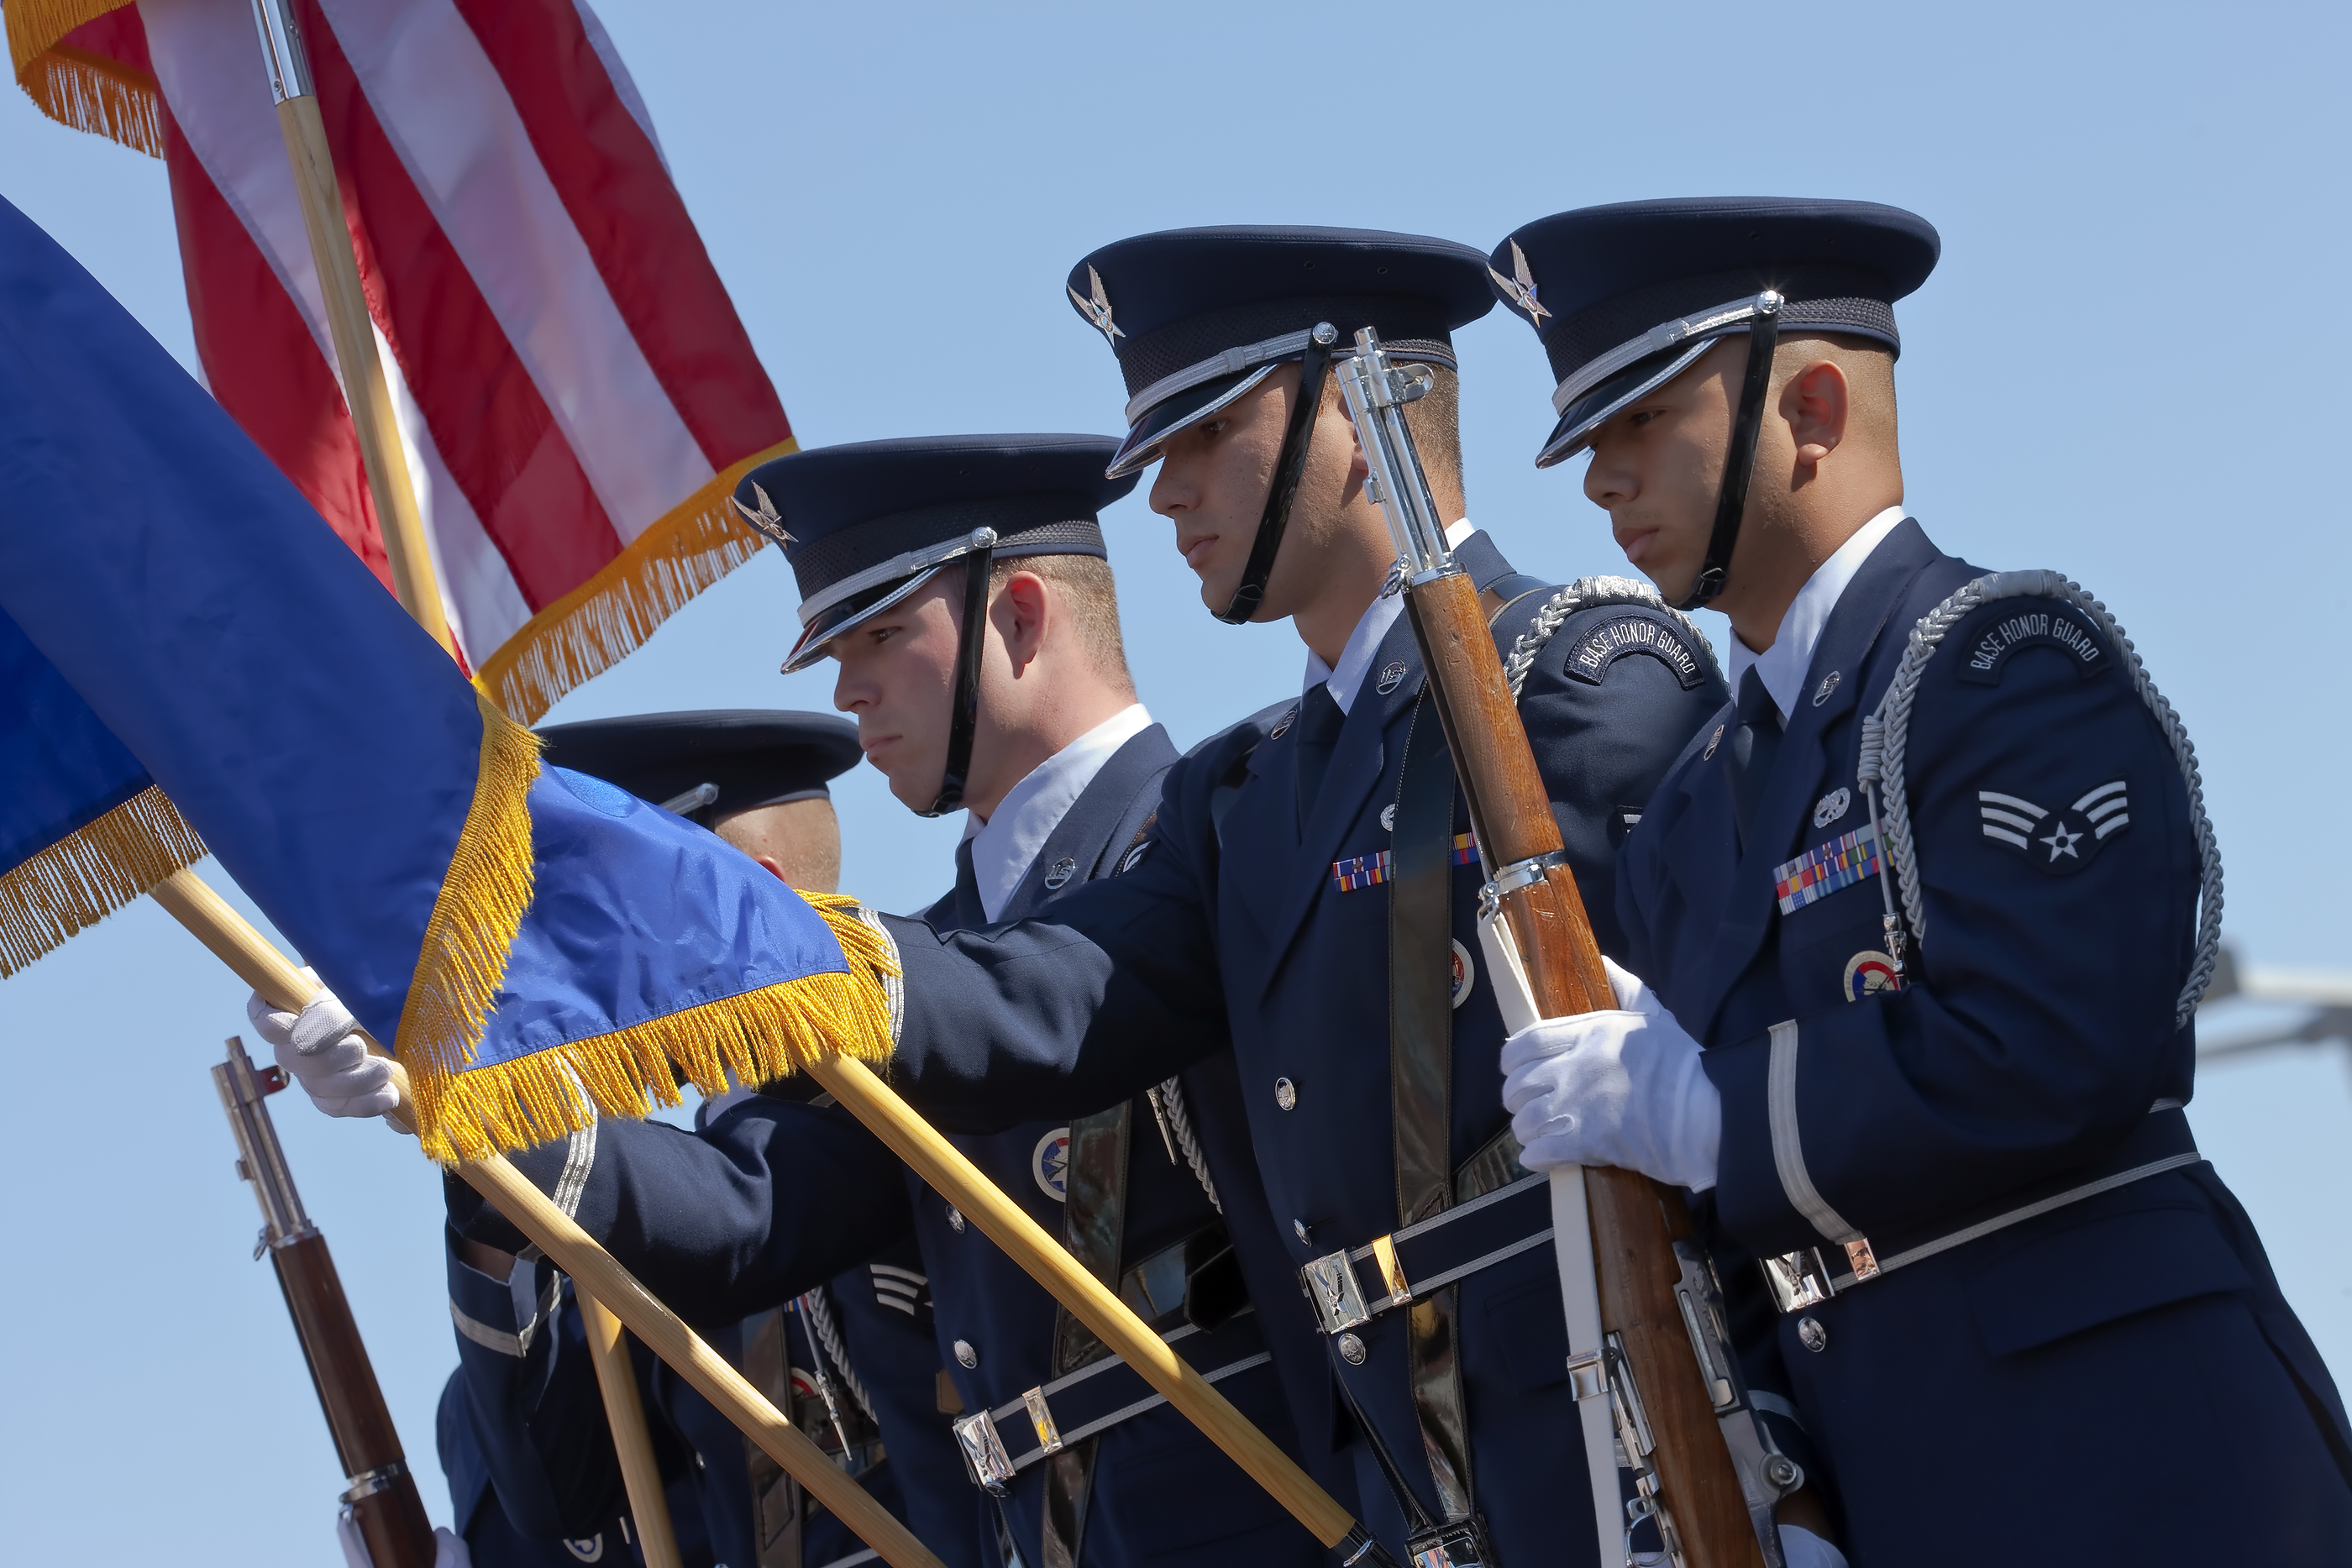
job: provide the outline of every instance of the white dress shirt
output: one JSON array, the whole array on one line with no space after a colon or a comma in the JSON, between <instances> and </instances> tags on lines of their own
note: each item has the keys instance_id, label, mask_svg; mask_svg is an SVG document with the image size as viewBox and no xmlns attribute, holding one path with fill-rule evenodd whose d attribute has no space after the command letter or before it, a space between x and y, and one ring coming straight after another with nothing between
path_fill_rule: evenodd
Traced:
<instances>
[{"instance_id":1,"label":"white dress shirt","mask_svg":"<svg viewBox=\"0 0 2352 1568\"><path fill-rule=\"evenodd\" d=\"M1328 685L1333 699L1343 714L1348 713L1383 641L1404 608L1404 595L1401 592L1378 596L1365 611L1344 646L1336 667L1327 664L1310 648L1302 686L1302 695L1318 684ZM1465 517L1448 527L1445 536L1448 549L1455 548L1475 529Z\"/></svg>"},{"instance_id":2,"label":"white dress shirt","mask_svg":"<svg viewBox=\"0 0 2352 1568\"><path fill-rule=\"evenodd\" d=\"M1771 646L1761 654L1749 650L1735 630L1729 640L1728 682L1736 697L1747 670L1753 666L1781 715L1784 727L1793 718L1820 637L1842 594L1870 555L1908 514L1899 503L1875 515L1843 544L1808 580L1786 611Z\"/></svg>"},{"instance_id":3,"label":"white dress shirt","mask_svg":"<svg viewBox=\"0 0 2352 1568\"><path fill-rule=\"evenodd\" d=\"M1055 829L1108 760L1124 745L1153 722L1144 706L1137 702L1083 735L1033 768L1006 795L985 822L968 810L964 837L970 841L976 883L983 911L990 921L996 921Z\"/></svg>"}]
</instances>

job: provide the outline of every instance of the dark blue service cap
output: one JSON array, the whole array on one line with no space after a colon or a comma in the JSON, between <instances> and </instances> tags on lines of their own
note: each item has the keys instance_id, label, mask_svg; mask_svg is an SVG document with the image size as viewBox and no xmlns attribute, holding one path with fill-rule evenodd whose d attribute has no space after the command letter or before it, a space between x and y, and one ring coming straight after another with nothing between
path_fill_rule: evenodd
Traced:
<instances>
[{"instance_id":1,"label":"dark blue service cap","mask_svg":"<svg viewBox=\"0 0 2352 1568\"><path fill-rule=\"evenodd\" d=\"M1900 208L1863 202L1784 198L1686 198L1591 206L1538 220L1514 232L1488 260L1496 296L1538 330L1559 383L1552 401L1559 420L1537 457L1545 467L1581 451L1599 424L1686 369L1715 340L1748 330L1759 295L1768 288L1783 297L1780 331L1836 331L1901 347L1891 305L1920 287L1938 259L1940 238L1927 221Z\"/></svg>"},{"instance_id":2,"label":"dark blue service cap","mask_svg":"<svg viewBox=\"0 0 2352 1568\"><path fill-rule=\"evenodd\" d=\"M830 795L826 781L854 768L861 755L854 722L835 715L782 710L707 710L651 714L549 726L538 730L546 761L603 779L645 800L701 821L782 802Z\"/></svg>"},{"instance_id":3,"label":"dark blue service cap","mask_svg":"<svg viewBox=\"0 0 2352 1568\"><path fill-rule=\"evenodd\" d=\"M1438 238L1377 231L1308 227L1212 227L1161 232L1119 240L1087 256L1072 269L1066 287L1078 314L1109 340L1131 397L1125 411L1129 428L1109 466L1118 475L1147 466L1170 432L1207 417L1257 385L1277 364L1302 359L1311 329L1328 320L1346 344L1360 327L1375 327L1390 349L1454 369L1450 331L1485 316L1493 307L1482 255L1468 247Z\"/></svg>"},{"instance_id":4,"label":"dark blue service cap","mask_svg":"<svg viewBox=\"0 0 2352 1568\"><path fill-rule=\"evenodd\" d=\"M977 529L993 530L995 559L1049 554L1107 555L1097 513L1133 488L1133 477L1108 478L1105 471L1117 443L1108 437L1081 434L1008 434L919 437L840 444L795 453L757 466L738 485L733 501L749 522L782 546L800 589L802 633L782 665L787 673L814 664L830 640L912 593L947 564L970 553Z\"/></svg>"}]
</instances>

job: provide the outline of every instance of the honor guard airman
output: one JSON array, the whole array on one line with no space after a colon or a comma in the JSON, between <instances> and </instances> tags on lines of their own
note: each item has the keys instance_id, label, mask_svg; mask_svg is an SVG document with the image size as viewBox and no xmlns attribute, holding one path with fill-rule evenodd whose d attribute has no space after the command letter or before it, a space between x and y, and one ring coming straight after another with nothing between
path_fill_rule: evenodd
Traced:
<instances>
[{"instance_id":1,"label":"honor guard airman","mask_svg":"<svg viewBox=\"0 0 2352 1568\"><path fill-rule=\"evenodd\" d=\"M1895 303L1929 276L1940 240L1922 218L1872 204L1758 199L1640 203L1566 213L1518 229L1489 258L1498 295L1538 332L1559 384L1540 465L1591 452L1583 484L1631 559L1673 601L1729 616L1736 698L1706 719L1648 802L1619 867L1620 1010L1536 1024L1506 1046L1507 1092L1529 1165L1614 1164L1713 1192L1717 1218L1777 1298L1779 1350L1856 1568L2007 1562L2322 1563L2352 1560L2352 1449L2337 1390L2279 1291L2252 1224L2190 1138L2194 1009L2216 961L2221 873L2188 736L2107 609L2059 571L1987 571L1940 551L1906 507L1895 434ZM2023 392L2012 418L2049 421Z\"/></svg>"},{"instance_id":2,"label":"honor guard airman","mask_svg":"<svg viewBox=\"0 0 2352 1568\"><path fill-rule=\"evenodd\" d=\"M1475 956L1480 860L1401 597L1387 590L1395 556L1329 374L1334 349L1370 325L1400 358L1432 366L1433 392L1407 411L1446 516L1463 519L1452 331L1491 309L1484 255L1441 240L1349 230L1220 229L1142 235L1086 256L1066 281L1075 309L1106 340L1127 382L1129 433L1109 463L1115 476L1161 464L1150 491L1212 612L1227 622L1291 619L1307 649L1298 691L1210 739L1171 768L1158 816L1114 875L983 934L886 917L905 967L905 1010L892 1081L943 1124L983 1128L1048 1105L1075 1113L1114 1102L1193 1063L1225 1062L1239 1078L1246 1142L1271 1203L1271 1278L1250 1280L1258 1312L1320 1340L1322 1362L1291 1385L1299 1430L1345 1433L1365 1518L1393 1553L1425 1564L1591 1563L1591 1528L1564 1529L1561 1490L1585 1475L1542 1185L1523 1172L1495 1090L1501 1018ZM1447 537L1484 588L1585 897L1605 913L1618 844L1675 754L1724 695L1704 638L1647 590L1620 579L1549 586L1514 574L1491 540L1464 520Z\"/></svg>"},{"instance_id":3,"label":"honor guard airman","mask_svg":"<svg viewBox=\"0 0 2352 1568\"><path fill-rule=\"evenodd\" d=\"M761 466L737 492L744 514L784 548L803 595L787 670L837 661L835 699L899 800L924 815L967 811L952 887L921 918L941 933L1032 915L1131 864L1177 752L1134 695L1097 512L1133 486L1104 474L1117 443L1091 436L1013 435L877 442L809 451ZM554 1150L520 1156L522 1168L575 1203L580 1220L688 1317L737 1315L893 1241L914 1239L945 1373L936 1428L965 1462L947 1501L961 1500L963 1533L1024 1568L1234 1559L1312 1568L1319 1545L972 1226L840 1110L787 1102L779 1087L721 1112L698 1137L654 1124L607 1124L575 1176ZM1237 1088L1213 1064L1197 1072L1160 1071L1130 1099L957 1140L962 1150L1276 1441L1296 1448L1283 1385L1234 1256L1236 1229L1259 1245L1273 1230L1244 1149L1220 1151L1213 1180L1204 1125L1212 1104L1238 1127ZM1314 1352L1288 1319L1293 1362Z\"/></svg>"},{"instance_id":4,"label":"honor guard airman","mask_svg":"<svg viewBox=\"0 0 2352 1568\"><path fill-rule=\"evenodd\" d=\"M447 1273L461 1364L444 1394L438 1432L457 1518L479 1568L520 1564L638 1561L640 1554L572 1284L547 1263L452 1238ZM956 1498L961 1463L936 1408L937 1358L918 1256L905 1244L787 1301L708 1333L707 1338L765 1395L958 1568L978 1560L964 1516L940 1504ZM859 759L855 727L831 715L740 710L664 713L546 727L543 758L700 822L795 887L829 891L837 882L841 843L827 782ZM824 1568L864 1547L673 1371L635 1347L641 1402L664 1466L671 1525L687 1565ZM703 1119L750 1092L738 1089L697 1109ZM593 1158L593 1135L565 1147Z\"/></svg>"}]
</instances>

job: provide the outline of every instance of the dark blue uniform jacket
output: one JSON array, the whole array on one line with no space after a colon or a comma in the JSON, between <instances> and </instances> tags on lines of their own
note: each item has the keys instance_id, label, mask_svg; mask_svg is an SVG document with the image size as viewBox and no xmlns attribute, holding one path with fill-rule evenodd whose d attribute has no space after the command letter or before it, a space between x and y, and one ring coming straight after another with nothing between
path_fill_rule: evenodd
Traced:
<instances>
[{"instance_id":1,"label":"dark blue uniform jacket","mask_svg":"<svg viewBox=\"0 0 2352 1568\"><path fill-rule=\"evenodd\" d=\"M1171 769L1147 851L1122 874L1086 886L1031 920L960 935L891 919L906 973L906 1015L892 1081L943 1124L982 1128L1045 1106L1074 1113L1117 1100L1176 1070L1229 1053L1270 1207L1276 1281L1252 1286L1262 1314L1312 1327L1295 1271L1309 1259L1398 1228L1388 1023L1389 904L1383 883L1342 889L1334 863L1380 855L1412 725L1435 723L1409 619L1397 619L1339 731L1319 794L1302 812L1289 701L1204 741ZM1616 602L1578 612L1559 627L1527 678L1520 708L1603 949L1622 952L1612 913L1618 839L1684 743L1725 695L1706 653L1667 612ZM1559 1490L1586 1473L1564 1369L1566 1337L1549 1249L1541 1247L1465 1280L1460 1290L1461 1360L1478 1505L1504 1563L1587 1562L1591 1551L1583 1507L1562 1511ZM1461 970L1452 1040L1450 1166L1462 1170L1509 1134L1499 1094L1500 1016L1475 958L1476 855L1465 852L1453 872L1452 924ZM1432 1514L1437 1513L1406 1369L1403 1313L1389 1313L1366 1325L1361 1365L1325 1354ZM1401 1513L1369 1469L1359 1489L1366 1520L1401 1556ZM1525 592L1496 627L1503 649L1551 592L1519 578L1508 592ZM1304 1430L1332 1411L1328 1382L1297 1391ZM1469 828L1457 793L1455 832Z\"/></svg>"},{"instance_id":2,"label":"dark blue uniform jacket","mask_svg":"<svg viewBox=\"0 0 2352 1568\"><path fill-rule=\"evenodd\" d=\"M1883 990L1882 883L1874 876L1781 912L1780 869L1868 822L1858 771L1861 722L1888 688L1915 623L1980 570L1941 553L1907 520L1866 559L1828 621L1744 845L1731 802L1732 707L1710 718L1669 772L1625 849L1618 903L1626 959L1703 1044L1725 1119L1716 1204L1722 1226L1752 1256L1817 1246L1841 1274L1854 1233L1882 1260L2033 1201L2192 1147L2180 1105L2190 1094L2194 1027L2175 1018L2193 956L2200 875L2181 766L2108 641L2047 598L1986 603L1952 629L1916 687L1904 768L1926 918L1904 990ZM2191 1164L2078 1202L1859 1285L1779 1322L1782 1361L1844 1514L1847 1552L1857 1568L2021 1560L2130 1563L2352 1562L2343 1407L2314 1348L2282 1299L2251 1224L2209 1165Z\"/></svg>"}]
</instances>

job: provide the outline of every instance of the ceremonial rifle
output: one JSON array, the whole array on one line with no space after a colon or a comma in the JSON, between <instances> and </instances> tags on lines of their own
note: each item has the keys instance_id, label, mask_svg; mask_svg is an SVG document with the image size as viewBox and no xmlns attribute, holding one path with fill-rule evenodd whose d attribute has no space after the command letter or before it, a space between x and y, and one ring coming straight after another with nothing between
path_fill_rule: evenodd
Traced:
<instances>
[{"instance_id":1,"label":"ceremonial rifle","mask_svg":"<svg viewBox=\"0 0 2352 1568\"><path fill-rule=\"evenodd\" d=\"M1622 1560L1630 1521L1654 1517L1675 1568L1781 1568L1774 1507L1803 1480L1801 1469L1768 1446L1748 1404L1710 1262L1694 1239L1680 1192L1626 1170L1571 1167L1551 1177L1556 1239L1571 1353L1569 1366L1584 1432L1602 1563ZM1428 366L1394 362L1368 327L1332 364L1368 463L1367 497L1381 506L1399 553L1397 573L1488 878L1481 901L1481 935L1507 1026L1615 1008L1615 999L1475 586L1453 557L1403 412L1434 384ZM1638 1494L1620 1519L1612 1436L1633 1468ZM1314 329L1317 342L1334 344L1338 332L1328 322Z\"/></svg>"},{"instance_id":2,"label":"ceremonial rifle","mask_svg":"<svg viewBox=\"0 0 2352 1568\"><path fill-rule=\"evenodd\" d=\"M265 1222L255 1257L267 1252L274 1266L349 1487L341 1499L376 1568L435 1568L435 1537L325 1240L304 1210L263 1099L288 1082L280 1069L256 1070L237 1037L229 1038L226 1061L211 1071L238 1147L237 1174L253 1184Z\"/></svg>"}]
</instances>

